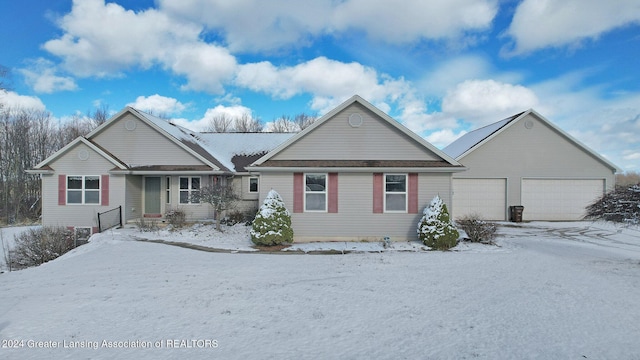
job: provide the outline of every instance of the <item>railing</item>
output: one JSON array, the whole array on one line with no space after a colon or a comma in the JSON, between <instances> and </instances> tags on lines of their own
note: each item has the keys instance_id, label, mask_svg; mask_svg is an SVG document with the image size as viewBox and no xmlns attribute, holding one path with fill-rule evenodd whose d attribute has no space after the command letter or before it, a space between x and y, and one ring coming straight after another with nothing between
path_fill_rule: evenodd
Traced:
<instances>
[{"instance_id":1,"label":"railing","mask_svg":"<svg viewBox=\"0 0 640 360\"><path fill-rule=\"evenodd\" d=\"M117 226L122 227L122 208L120 205L119 207L100 213L99 212L97 216L98 220L98 232L102 232L109 229Z\"/></svg>"}]
</instances>

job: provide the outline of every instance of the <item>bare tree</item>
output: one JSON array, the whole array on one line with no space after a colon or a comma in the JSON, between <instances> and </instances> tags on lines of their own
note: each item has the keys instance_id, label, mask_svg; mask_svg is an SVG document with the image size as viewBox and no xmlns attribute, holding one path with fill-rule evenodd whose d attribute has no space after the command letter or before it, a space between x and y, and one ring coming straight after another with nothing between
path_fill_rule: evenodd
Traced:
<instances>
[{"instance_id":1,"label":"bare tree","mask_svg":"<svg viewBox=\"0 0 640 360\"><path fill-rule=\"evenodd\" d=\"M234 123L234 131L244 133L255 132L260 132L264 129L259 119L253 117L249 114L244 113L242 116L235 118Z\"/></svg>"},{"instance_id":2,"label":"bare tree","mask_svg":"<svg viewBox=\"0 0 640 360\"><path fill-rule=\"evenodd\" d=\"M97 127L101 125L107 121L109 117L109 106L103 104L92 112L91 110L87 111L87 118L91 120L92 124L93 127Z\"/></svg>"},{"instance_id":3,"label":"bare tree","mask_svg":"<svg viewBox=\"0 0 640 360\"><path fill-rule=\"evenodd\" d=\"M313 115L309 115L305 113L298 113L294 118L293 122L297 125L300 130L301 131L305 129L311 125L316 121L317 117Z\"/></svg>"},{"instance_id":4,"label":"bare tree","mask_svg":"<svg viewBox=\"0 0 640 360\"><path fill-rule=\"evenodd\" d=\"M232 182L232 177L220 179L212 184L201 188L199 194L197 194L197 201L209 203L213 208L215 212L216 229L221 232L221 220L224 212L232 209L240 198L233 187Z\"/></svg>"},{"instance_id":5,"label":"bare tree","mask_svg":"<svg viewBox=\"0 0 640 360\"><path fill-rule=\"evenodd\" d=\"M205 131L223 133L230 132L232 129L233 119L225 114L219 114L210 119L209 123Z\"/></svg>"},{"instance_id":6,"label":"bare tree","mask_svg":"<svg viewBox=\"0 0 640 360\"><path fill-rule=\"evenodd\" d=\"M290 116L286 115L282 115L281 117L277 119L272 122L269 130L273 132L280 133L290 133L299 131L299 127L291 120Z\"/></svg>"}]
</instances>

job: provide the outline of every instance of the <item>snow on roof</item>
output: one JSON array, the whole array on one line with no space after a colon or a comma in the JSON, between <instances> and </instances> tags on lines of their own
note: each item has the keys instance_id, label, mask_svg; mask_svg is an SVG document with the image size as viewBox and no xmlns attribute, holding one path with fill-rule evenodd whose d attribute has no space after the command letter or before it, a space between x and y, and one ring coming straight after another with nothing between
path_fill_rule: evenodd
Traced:
<instances>
[{"instance_id":1,"label":"snow on roof","mask_svg":"<svg viewBox=\"0 0 640 360\"><path fill-rule=\"evenodd\" d=\"M198 133L172 123L168 120L134 109L133 109L147 120L163 130L167 133L183 143L187 143L190 148L201 155L204 152L225 168L232 171L244 171L244 169L236 169L236 166L232 160L235 156L249 156L258 154L262 155L267 152L273 149L294 135L293 133Z\"/></svg>"},{"instance_id":2,"label":"snow on roof","mask_svg":"<svg viewBox=\"0 0 640 360\"><path fill-rule=\"evenodd\" d=\"M446 154L455 159L456 159L470 149L506 125L523 114L521 113L515 115L497 122L472 131L462 136L443 149Z\"/></svg>"},{"instance_id":3,"label":"snow on roof","mask_svg":"<svg viewBox=\"0 0 640 360\"><path fill-rule=\"evenodd\" d=\"M247 156L267 153L296 134L293 133L198 133L197 137L200 142L208 152L222 163L226 167L233 170L235 166L232 162L233 156ZM243 170L241 169L234 169L237 171Z\"/></svg>"}]
</instances>

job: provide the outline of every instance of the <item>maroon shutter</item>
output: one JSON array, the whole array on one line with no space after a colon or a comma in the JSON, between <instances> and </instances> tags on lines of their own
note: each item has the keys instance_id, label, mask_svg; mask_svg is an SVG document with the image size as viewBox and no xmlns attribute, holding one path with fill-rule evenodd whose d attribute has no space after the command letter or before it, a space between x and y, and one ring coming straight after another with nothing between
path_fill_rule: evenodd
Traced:
<instances>
[{"instance_id":1,"label":"maroon shutter","mask_svg":"<svg viewBox=\"0 0 640 360\"><path fill-rule=\"evenodd\" d=\"M338 173L328 173L328 213L338 213Z\"/></svg>"},{"instance_id":2,"label":"maroon shutter","mask_svg":"<svg viewBox=\"0 0 640 360\"><path fill-rule=\"evenodd\" d=\"M293 173L293 180L294 181L293 188L294 196L293 213L300 213L304 211L304 199L303 201L304 193L303 189L304 185L304 177L302 173Z\"/></svg>"},{"instance_id":3,"label":"maroon shutter","mask_svg":"<svg viewBox=\"0 0 640 360\"><path fill-rule=\"evenodd\" d=\"M373 213L383 213L384 208L383 195L384 197L383 190L384 182L382 173L373 173Z\"/></svg>"},{"instance_id":4,"label":"maroon shutter","mask_svg":"<svg viewBox=\"0 0 640 360\"><path fill-rule=\"evenodd\" d=\"M59 175L58 178L58 205L66 205L66 186L67 184L66 175Z\"/></svg>"},{"instance_id":5,"label":"maroon shutter","mask_svg":"<svg viewBox=\"0 0 640 360\"><path fill-rule=\"evenodd\" d=\"M104 206L108 206L109 204L109 175L101 175L101 197L102 205Z\"/></svg>"},{"instance_id":6,"label":"maroon shutter","mask_svg":"<svg viewBox=\"0 0 640 360\"><path fill-rule=\"evenodd\" d=\"M418 194L419 190L418 183L418 173L409 173L408 176L408 213L418 213Z\"/></svg>"}]
</instances>

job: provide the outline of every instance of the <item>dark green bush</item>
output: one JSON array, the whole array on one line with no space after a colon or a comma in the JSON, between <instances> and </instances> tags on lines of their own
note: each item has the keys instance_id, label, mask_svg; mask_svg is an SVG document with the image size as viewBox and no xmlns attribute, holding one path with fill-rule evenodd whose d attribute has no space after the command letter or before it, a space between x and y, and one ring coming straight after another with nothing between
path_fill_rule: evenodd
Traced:
<instances>
[{"instance_id":1,"label":"dark green bush","mask_svg":"<svg viewBox=\"0 0 640 360\"><path fill-rule=\"evenodd\" d=\"M458 242L459 233L451 221L446 205L438 195L431 202L429 206L424 209L423 216L418 225L418 235L421 241L427 246L433 249L440 250L447 250L456 246Z\"/></svg>"},{"instance_id":2,"label":"dark green bush","mask_svg":"<svg viewBox=\"0 0 640 360\"><path fill-rule=\"evenodd\" d=\"M257 245L273 246L293 242L293 230L291 226L291 217L289 212L285 207L283 200L276 191L271 190L266 197L263 204L258 211L252 225L251 236L252 241Z\"/></svg>"}]
</instances>

